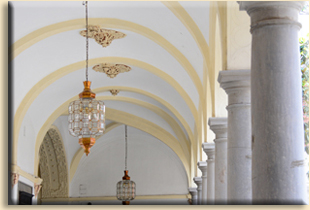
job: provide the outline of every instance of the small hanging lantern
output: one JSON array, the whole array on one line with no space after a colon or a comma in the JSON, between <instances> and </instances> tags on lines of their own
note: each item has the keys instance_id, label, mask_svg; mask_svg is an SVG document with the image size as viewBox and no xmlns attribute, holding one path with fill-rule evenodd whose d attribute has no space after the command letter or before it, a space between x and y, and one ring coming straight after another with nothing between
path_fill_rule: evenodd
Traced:
<instances>
[{"instance_id":1,"label":"small hanging lantern","mask_svg":"<svg viewBox=\"0 0 310 210\"><path fill-rule=\"evenodd\" d=\"M134 181L131 181L129 175L128 177L127 162L127 125L125 125L125 166L124 175L122 178L122 180L117 183L117 198L118 200L122 200L122 204L124 205L128 205L130 204L130 200L132 200L135 198L136 194L136 185Z\"/></svg>"},{"instance_id":2,"label":"small hanging lantern","mask_svg":"<svg viewBox=\"0 0 310 210\"><path fill-rule=\"evenodd\" d=\"M73 136L79 136L79 144L83 147L84 151L87 156L90 152L90 148L94 145L96 140L94 136L102 135L105 129L105 106L103 101L99 101L95 100L96 94L91 91L90 87L91 83L88 79L88 36L86 36L86 81L84 81L84 91L79 94L79 100L73 101L70 103L68 108L69 114L68 118L69 126L68 124L69 133ZM87 1L84 3L86 12L86 30L88 27L88 20L87 5Z\"/></svg>"},{"instance_id":3,"label":"small hanging lantern","mask_svg":"<svg viewBox=\"0 0 310 210\"><path fill-rule=\"evenodd\" d=\"M99 101L95 100L95 93L91 92L90 86L91 82L89 81L84 81L84 91L79 94L79 100L73 101L69 104L69 115L68 119L69 123L69 131L72 136L79 136L79 144L82 146L87 157L90 152L90 148L94 145L96 140L94 137L98 135L102 135L105 129L105 106L103 101Z\"/></svg>"}]
</instances>

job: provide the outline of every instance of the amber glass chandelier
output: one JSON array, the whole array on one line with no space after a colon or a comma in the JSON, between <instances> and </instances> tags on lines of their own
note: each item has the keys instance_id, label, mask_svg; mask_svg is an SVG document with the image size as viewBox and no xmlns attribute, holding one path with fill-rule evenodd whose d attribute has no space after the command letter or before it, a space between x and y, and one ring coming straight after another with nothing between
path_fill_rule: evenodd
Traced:
<instances>
[{"instance_id":1,"label":"amber glass chandelier","mask_svg":"<svg viewBox=\"0 0 310 210\"><path fill-rule=\"evenodd\" d=\"M88 10L87 6L88 2L87 1L82 3L85 5L86 27L86 72L86 81L84 81L84 90L79 95L79 100L72 101L69 105L68 109L69 113L68 120L69 124L68 128L71 135L79 138L79 143L87 156L90 152L90 148L94 145L96 140L94 136L102 135L105 129L105 106L103 101L99 101L95 100L96 94L91 91L90 87L91 83L88 79Z\"/></svg>"},{"instance_id":2,"label":"amber glass chandelier","mask_svg":"<svg viewBox=\"0 0 310 210\"><path fill-rule=\"evenodd\" d=\"M125 166L124 175L122 178L122 180L117 183L117 198L118 200L122 200L122 204L124 205L128 205L130 204L130 200L132 200L135 198L136 194L136 185L134 181L131 181L129 175L128 177L127 162L127 125L125 125Z\"/></svg>"}]
</instances>

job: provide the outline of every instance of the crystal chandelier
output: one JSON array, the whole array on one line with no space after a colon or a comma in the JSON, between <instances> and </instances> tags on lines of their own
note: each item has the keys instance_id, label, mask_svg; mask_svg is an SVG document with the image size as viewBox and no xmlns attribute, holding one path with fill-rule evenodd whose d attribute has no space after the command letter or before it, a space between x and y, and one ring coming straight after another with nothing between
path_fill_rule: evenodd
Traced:
<instances>
[{"instance_id":1,"label":"crystal chandelier","mask_svg":"<svg viewBox=\"0 0 310 210\"><path fill-rule=\"evenodd\" d=\"M86 81L84 81L84 90L79 95L79 100L72 101L69 105L68 109L69 113L68 119L69 125L69 132L72 136L79 137L79 143L84 150L87 157L90 152L90 148L94 145L96 140L94 136L102 135L105 129L105 106L103 101L99 101L95 100L96 94L91 91L90 87L91 83L88 79L88 35L86 35ZM87 1L82 3L85 5L86 23L86 30L88 34L88 14Z\"/></svg>"},{"instance_id":2,"label":"crystal chandelier","mask_svg":"<svg viewBox=\"0 0 310 210\"><path fill-rule=\"evenodd\" d=\"M131 181L129 175L128 177L127 162L127 125L125 125L125 166L124 175L122 178L122 180L117 183L117 198L118 200L122 200L122 204L124 205L128 205L130 204L130 200L132 200L135 198L136 194L136 185L134 181Z\"/></svg>"}]
</instances>

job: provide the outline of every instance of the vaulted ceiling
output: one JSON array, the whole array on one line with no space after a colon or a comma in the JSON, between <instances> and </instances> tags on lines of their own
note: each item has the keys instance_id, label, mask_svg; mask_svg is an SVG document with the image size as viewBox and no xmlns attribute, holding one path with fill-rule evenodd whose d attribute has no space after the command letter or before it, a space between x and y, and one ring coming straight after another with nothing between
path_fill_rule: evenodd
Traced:
<instances>
[{"instance_id":1,"label":"vaulted ceiling","mask_svg":"<svg viewBox=\"0 0 310 210\"><path fill-rule=\"evenodd\" d=\"M107 128L112 127L116 124L125 124L145 132L161 141L173 150L183 163L188 176L190 172L191 157L193 153L192 145L197 143L194 137L197 133L197 127L201 120L198 116L198 112L203 96L204 67L210 65L208 48L209 34L209 20L210 2L203 1L195 2L146 2L92 1L88 3L89 9L89 25L98 25L103 28L115 30L127 34L124 38L116 39L107 47L102 47L93 39L89 39L89 79L92 83L91 88L97 94L96 99L105 101L106 109ZM58 126L62 123L63 127L58 128L61 133L67 132L66 114L69 102L78 98L78 94L83 90L83 81L85 81L85 38L80 35L80 31L85 29L85 9L81 2L68 1L34 2L10 2L12 12L11 57L13 84L14 137L13 162L31 166L29 172L36 174L38 161L38 151L41 143L50 126L58 119ZM129 72L120 73L114 78L110 78L106 74L92 70L92 67L101 63L122 64L132 67ZM62 137L66 141L67 158L71 160L79 149L78 141ZM22 158L26 153L25 147L35 155L28 161ZM120 90L116 97L111 95L110 89ZM26 137L30 132L33 138Z\"/></svg>"}]
</instances>

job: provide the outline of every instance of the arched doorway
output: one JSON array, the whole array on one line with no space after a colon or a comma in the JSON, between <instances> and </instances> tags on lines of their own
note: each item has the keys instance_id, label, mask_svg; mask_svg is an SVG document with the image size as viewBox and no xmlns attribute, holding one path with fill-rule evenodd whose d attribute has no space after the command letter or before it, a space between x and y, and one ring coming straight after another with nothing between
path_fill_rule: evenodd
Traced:
<instances>
[{"instance_id":1,"label":"arched doorway","mask_svg":"<svg viewBox=\"0 0 310 210\"><path fill-rule=\"evenodd\" d=\"M40 148L39 152L40 158L39 166L40 176L43 179L41 193L41 199L52 198L63 198L68 197L69 193L68 176L68 171L66 157L61 135L56 127L52 126L48 131L45 136Z\"/></svg>"}]
</instances>

